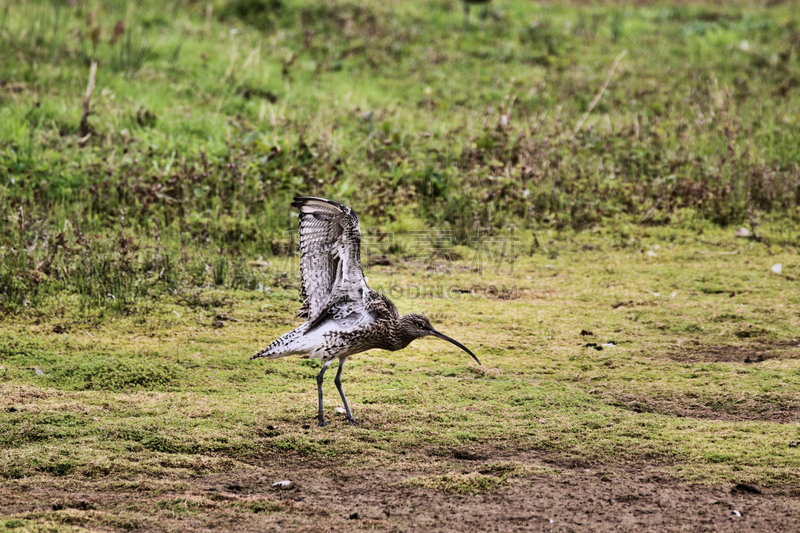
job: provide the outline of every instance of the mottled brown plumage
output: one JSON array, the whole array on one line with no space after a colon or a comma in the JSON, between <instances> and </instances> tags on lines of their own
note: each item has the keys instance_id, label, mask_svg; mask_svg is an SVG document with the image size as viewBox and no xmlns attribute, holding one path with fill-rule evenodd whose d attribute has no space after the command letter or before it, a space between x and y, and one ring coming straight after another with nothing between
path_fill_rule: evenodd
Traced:
<instances>
[{"instance_id":1,"label":"mottled brown plumage","mask_svg":"<svg viewBox=\"0 0 800 533\"><path fill-rule=\"evenodd\" d=\"M339 367L334 381L341 396L349 423L356 424L341 385L341 374L346 358L354 354L376 348L395 351L404 348L415 339L430 335L449 341L467 352L480 364L476 356L460 343L435 330L425 316L411 313L401 316L396 307L388 298L370 289L366 282L360 260L360 229L357 214L346 206L326 199L311 197L296 197L292 205L300 210L301 290L302 305L299 314L306 322L279 338L251 358L276 358L294 354L299 354L321 359L323 364L317 378L319 407L317 416L321 427L325 424L322 399L322 384L324 373L334 360L339 358Z\"/></svg>"}]
</instances>

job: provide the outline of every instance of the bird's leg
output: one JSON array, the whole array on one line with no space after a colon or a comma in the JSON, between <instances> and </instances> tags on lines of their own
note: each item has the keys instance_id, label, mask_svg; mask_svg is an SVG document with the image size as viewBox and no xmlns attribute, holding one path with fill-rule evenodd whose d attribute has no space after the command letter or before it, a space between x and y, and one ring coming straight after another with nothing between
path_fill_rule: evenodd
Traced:
<instances>
[{"instance_id":1,"label":"bird's leg","mask_svg":"<svg viewBox=\"0 0 800 533\"><path fill-rule=\"evenodd\" d=\"M334 382L339 392L345 408L346 414L347 419L351 425L358 425L358 422L354 418L351 411L346 397L341 384L341 375L345 360L346 359L340 359L339 364Z\"/></svg>"},{"instance_id":2,"label":"bird's leg","mask_svg":"<svg viewBox=\"0 0 800 533\"><path fill-rule=\"evenodd\" d=\"M318 422L320 427L327 425L324 418L323 405L323 396L322 387L324 375L325 372L332 363L332 359L324 362L323 363L321 370L317 376L318 400L318 416L317 414Z\"/></svg>"}]
</instances>

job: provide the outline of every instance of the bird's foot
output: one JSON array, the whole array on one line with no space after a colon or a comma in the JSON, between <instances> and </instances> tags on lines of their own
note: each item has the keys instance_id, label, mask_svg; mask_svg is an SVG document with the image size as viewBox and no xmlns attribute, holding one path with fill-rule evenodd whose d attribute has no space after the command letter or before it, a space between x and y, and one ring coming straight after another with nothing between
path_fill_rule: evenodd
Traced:
<instances>
[{"instance_id":1,"label":"bird's foot","mask_svg":"<svg viewBox=\"0 0 800 533\"><path fill-rule=\"evenodd\" d=\"M350 425L353 426L357 426L359 425L358 421L354 418L352 417L348 417L347 419Z\"/></svg>"},{"instance_id":2,"label":"bird's foot","mask_svg":"<svg viewBox=\"0 0 800 533\"><path fill-rule=\"evenodd\" d=\"M323 415L321 414L317 416L318 420L318 423L319 427L323 427L327 425L327 423L325 420Z\"/></svg>"}]
</instances>

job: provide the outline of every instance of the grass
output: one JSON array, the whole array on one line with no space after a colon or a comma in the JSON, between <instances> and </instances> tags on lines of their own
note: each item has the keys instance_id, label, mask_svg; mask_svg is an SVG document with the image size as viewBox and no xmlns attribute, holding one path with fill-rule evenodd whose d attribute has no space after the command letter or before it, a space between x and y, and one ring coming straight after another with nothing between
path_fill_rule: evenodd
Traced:
<instances>
[{"instance_id":1,"label":"grass","mask_svg":"<svg viewBox=\"0 0 800 533\"><path fill-rule=\"evenodd\" d=\"M696 484L748 483L796 491L800 462L797 419L800 412L797 299L800 185L798 13L787 3L568 3L492 2L489 19L464 25L461 10L442 0L390 2L254 0L153 2L27 0L0 7L0 463L0 478L11 491L0 531L158 528L150 516L186 527L231 526L244 515L279 517L296 526L316 510L273 492L230 498L223 493L181 493L210 480L278 475L287 464L300 476L311 465L336 465L335 476L393 472L387 487L473 497L505 493L532 476L570 477L576 466L648 465L666 475ZM369 284L391 296L403 312L424 312L442 330L476 351L482 368L448 344L425 339L398 353L376 352L352 357L343 377L359 428L337 419L335 388L326 382L328 428L314 427L316 363L300 359L248 362L246 358L297 323L296 221L287 206L297 192L349 201L361 216ZM91 61L99 63L87 133L79 127ZM559 467L536 465L514 454L531 452ZM133 492L144 498L139 506L116 501ZM733 237L738 226L749 228L751 238Z\"/></svg>"},{"instance_id":2,"label":"grass","mask_svg":"<svg viewBox=\"0 0 800 533\"><path fill-rule=\"evenodd\" d=\"M38 486L79 482L111 493L136 487L159 502L158 515L253 512L292 516L274 497L248 503L163 503L160 494L170 493L199 478L271 471L282 462L333 464L348 473L370 468L398 472L400 488L470 495L501 493L533 475L569 479L571 467L554 469L512 459L517 450L530 450L563 465L650 465L661 473L694 483L797 487L800 455L789 443L797 439L800 380L796 285L799 271L796 251L733 237L730 231L683 232L633 227L622 243L612 244L614 232L549 239L548 248L505 265L499 274L492 264L477 273L468 258L431 263L412 258L390 267L373 266L368 273L373 286L405 288L393 295L402 311L423 311L443 330L473 349L485 365L479 368L463 353L435 340L418 341L402 352L372 352L351 358L343 380L360 427L351 429L334 411L338 399L330 380L326 384L326 411L333 424L321 429L314 424L316 362L294 358L249 362L246 358L295 323L295 289L215 291L204 306L168 297L135 314L112 314L99 321L68 304L6 316L0 353L0 425L0 475L9 482ZM97 511L80 511L75 524L118 527L96 502ZM464 472L451 462L454 455L486 457L485 465ZM37 523L67 516L60 512L15 515ZM502 283L514 290L490 296L483 288ZM450 293L428 295L424 286L448 286ZM776 261L784 264L782 276L769 270ZM148 520L135 513L129 518L142 527Z\"/></svg>"},{"instance_id":3,"label":"grass","mask_svg":"<svg viewBox=\"0 0 800 533\"><path fill-rule=\"evenodd\" d=\"M797 84L796 13L784 4L767 8L755 3L626 6L620 5L566 6L511 1L496 5L489 20L464 29L461 12L442 0L385 3L240 0L229 2L79 2L74 5L31 0L7 5L0 13L0 42L5 50L0 75L0 218L4 219L0 279L4 306L13 310L64 290L82 295L86 307L109 306L124 311L144 296L174 291L177 283L203 286L197 262L186 264L186 256L201 253L212 262L280 253L291 243L287 201L298 191L356 202L373 231L401 234L430 226L450 230L457 241L466 244L478 230L502 235L510 225L524 229L591 227L615 218L659 225L672 224L685 208L716 224L758 223L766 216L797 222L798 187ZM87 139L78 129L91 60L99 64ZM620 51L628 51L596 105L590 106Z\"/></svg>"},{"instance_id":4,"label":"grass","mask_svg":"<svg viewBox=\"0 0 800 533\"><path fill-rule=\"evenodd\" d=\"M485 447L542 449L587 461L656 460L676 475L703 482L796 483L798 454L788 446L798 407L797 321L792 279L769 272L771 262L783 261L790 273L797 269L795 253L714 234L705 237L710 243L664 241L664 232L642 233L632 246L583 251L595 238L553 242L554 258L539 253L519 261L501 278L519 291L512 300L464 294L430 298L396 297L401 309L422 311L481 355L485 367L478 367L449 347L422 340L401 353L376 352L352 359L345 377L362 428L302 429L314 417L314 363L290 358L263 364L247 362L247 356L289 327L295 306L289 288L272 295L252 291L230 292L224 327L211 324L218 311L163 301L144 314L92 322L66 307L57 313L27 312L5 320L2 349L3 425L3 476L15 478L39 475L97 477L212 471L260 461L259 457L288 453L311 457L394 454L419 447ZM425 269L421 280L414 266L372 269L371 282L378 287L390 281L401 287L444 280L454 288L495 282L490 271L479 276L456 261L446 275ZM745 349L770 355L761 362L746 363ZM600 351L584 346L590 340L616 343ZM737 294L701 291L712 282ZM717 360L720 347L737 351L730 360ZM762 333L744 339L736 333L755 328ZM643 253L659 243L656 258ZM738 255L716 255L712 252L739 250ZM328 409L337 402L328 390Z\"/></svg>"}]
</instances>

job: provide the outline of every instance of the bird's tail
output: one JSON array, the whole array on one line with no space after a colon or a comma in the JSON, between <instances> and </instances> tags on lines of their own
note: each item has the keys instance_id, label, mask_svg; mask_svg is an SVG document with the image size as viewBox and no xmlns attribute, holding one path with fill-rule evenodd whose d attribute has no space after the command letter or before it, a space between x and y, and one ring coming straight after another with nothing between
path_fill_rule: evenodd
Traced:
<instances>
[{"instance_id":1,"label":"bird's tail","mask_svg":"<svg viewBox=\"0 0 800 533\"><path fill-rule=\"evenodd\" d=\"M249 358L251 360L264 357L274 359L294 354L303 353L307 352L297 345L305 330L305 324L285 334L274 341L264 349Z\"/></svg>"}]
</instances>

